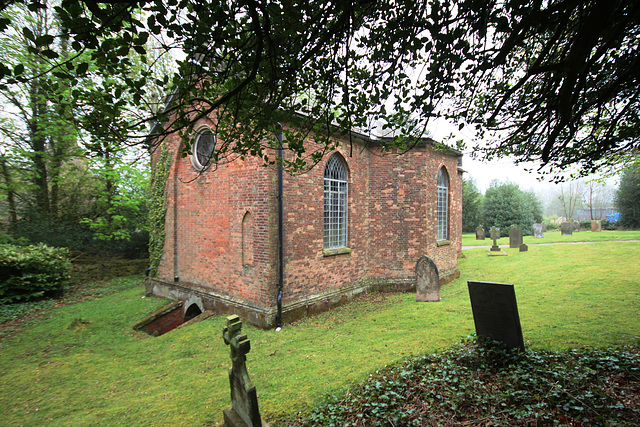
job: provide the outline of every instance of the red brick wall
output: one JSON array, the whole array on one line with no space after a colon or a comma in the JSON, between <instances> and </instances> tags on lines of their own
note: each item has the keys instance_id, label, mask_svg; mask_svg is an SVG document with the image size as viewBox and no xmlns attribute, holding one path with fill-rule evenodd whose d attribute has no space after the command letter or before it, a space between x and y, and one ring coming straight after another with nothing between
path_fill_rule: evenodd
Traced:
<instances>
[{"instance_id":1,"label":"red brick wall","mask_svg":"<svg viewBox=\"0 0 640 427\"><path fill-rule=\"evenodd\" d=\"M309 295L325 292L360 281L385 279L390 281L412 277L416 262L424 254L434 259L441 273L456 269L461 235L461 178L458 173L456 157L438 152L424 145L402 155L391 153L384 154L377 148L351 150L346 142L337 150L343 154L349 169L349 200L348 243L351 253L323 257L323 177L325 164L331 153L311 171L299 177L287 177L284 184L285 228L285 302L291 302ZM439 170L443 166L447 169L450 179L450 218L449 226L450 244L438 246L436 230L436 187Z\"/></svg>"},{"instance_id":2,"label":"red brick wall","mask_svg":"<svg viewBox=\"0 0 640 427\"><path fill-rule=\"evenodd\" d=\"M349 195L348 244L351 253L326 256L323 251L323 180L325 163L331 153L309 172L296 176L284 175L284 252L285 258L284 305L360 282L383 280L411 280L417 259L424 255L432 257L441 273L457 268L457 255L461 248L461 176L458 172L456 157L439 152L424 143L406 154L382 153L376 145L363 148L363 141L355 141L353 148L344 140L339 150L345 159L349 170ZM202 286L218 295L268 310L275 309L277 290L277 176L274 168L264 168L260 159L237 160L200 173L194 170L189 159L180 157L178 139L168 140L174 161L167 183L167 206L165 251L158 270L158 279L172 284L176 275L180 286ZM438 172L444 165L450 178L449 195L449 226L450 244L438 246L436 239L436 187Z\"/></svg>"},{"instance_id":3,"label":"red brick wall","mask_svg":"<svg viewBox=\"0 0 640 427\"><path fill-rule=\"evenodd\" d=\"M275 226L270 220L275 217L275 174L272 169L263 167L260 159L250 157L244 161L237 160L210 168L200 173L193 168L189 157L181 158L178 148L180 143L177 136L167 141L174 161L167 181L167 206L164 253L158 271L159 279L173 284L175 275L182 286L199 285L219 294L230 295L255 305L260 305L275 299L275 281L274 256L276 231Z\"/></svg>"}]
</instances>

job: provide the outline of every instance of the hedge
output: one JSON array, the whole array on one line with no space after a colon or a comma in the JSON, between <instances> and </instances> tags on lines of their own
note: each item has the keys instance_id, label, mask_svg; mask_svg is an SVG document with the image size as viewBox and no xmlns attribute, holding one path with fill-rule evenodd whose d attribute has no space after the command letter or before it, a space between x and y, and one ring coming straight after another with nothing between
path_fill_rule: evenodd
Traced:
<instances>
[{"instance_id":1,"label":"hedge","mask_svg":"<svg viewBox=\"0 0 640 427\"><path fill-rule=\"evenodd\" d=\"M51 295L61 292L69 277L71 266L69 259L69 251L65 248L54 248L41 244L29 246L18 246L7 244L0 244L0 304L15 302L22 300L28 300Z\"/></svg>"}]
</instances>

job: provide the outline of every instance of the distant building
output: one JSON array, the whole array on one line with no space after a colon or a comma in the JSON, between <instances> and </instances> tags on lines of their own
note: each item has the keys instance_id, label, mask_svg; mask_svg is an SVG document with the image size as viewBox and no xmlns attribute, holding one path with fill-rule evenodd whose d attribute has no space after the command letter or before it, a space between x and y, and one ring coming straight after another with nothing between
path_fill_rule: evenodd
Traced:
<instances>
[{"instance_id":1,"label":"distant building","mask_svg":"<svg viewBox=\"0 0 640 427\"><path fill-rule=\"evenodd\" d=\"M156 277L147 279L147 292L185 301L184 310L209 309L219 313L236 313L258 327L274 327L279 319L288 322L342 303L371 290L410 290L415 287L415 264L424 254L434 259L443 283L458 276L457 258L461 250L462 170L459 166L460 153L453 150L443 152L435 149L429 139L421 140L415 148L402 155L382 151L385 140L354 133L350 137L335 137L341 145L307 173L296 176L284 174L281 183L282 217L278 208L280 178L276 167L264 167L261 158L248 158L210 168L208 163L216 144L213 128L203 122L194 135L193 155L183 158L180 154L180 140L175 136L166 140L172 162L165 192L167 205L164 251ZM280 264L280 232L283 258Z\"/></svg>"},{"instance_id":2,"label":"distant building","mask_svg":"<svg viewBox=\"0 0 640 427\"><path fill-rule=\"evenodd\" d=\"M620 220L620 215L619 213L615 213L613 214L607 215L606 219L610 222L616 222Z\"/></svg>"}]
</instances>

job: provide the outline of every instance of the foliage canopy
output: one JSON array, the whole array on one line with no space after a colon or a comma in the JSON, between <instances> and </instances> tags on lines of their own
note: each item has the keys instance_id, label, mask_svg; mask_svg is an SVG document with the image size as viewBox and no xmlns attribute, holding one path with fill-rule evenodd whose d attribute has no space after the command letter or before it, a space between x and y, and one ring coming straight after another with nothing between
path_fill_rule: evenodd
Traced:
<instances>
[{"instance_id":1,"label":"foliage canopy","mask_svg":"<svg viewBox=\"0 0 640 427\"><path fill-rule=\"evenodd\" d=\"M479 191L473 179L463 180L462 195L462 232L474 232L477 227L482 224L482 208L483 196Z\"/></svg>"},{"instance_id":2,"label":"foliage canopy","mask_svg":"<svg viewBox=\"0 0 640 427\"><path fill-rule=\"evenodd\" d=\"M623 226L633 228L640 228L640 167L636 166L632 166L623 172L619 187L615 196L615 204L621 216L620 221Z\"/></svg>"},{"instance_id":3,"label":"foliage canopy","mask_svg":"<svg viewBox=\"0 0 640 427\"><path fill-rule=\"evenodd\" d=\"M502 230L502 235L506 235L511 226L516 226L522 230L525 235L532 235L532 224L538 222L542 222L542 207L540 202L534 193L522 191L517 184L509 183L501 183L494 180L486 191L485 194L482 211L485 230L489 230L492 226L496 226Z\"/></svg>"},{"instance_id":4,"label":"foliage canopy","mask_svg":"<svg viewBox=\"0 0 640 427\"><path fill-rule=\"evenodd\" d=\"M314 163L334 144L326 135L356 129L374 133L396 131L387 147L410 148L413 141L424 134L430 118L447 117L476 129L479 140L488 141L476 151L488 157L510 155L518 161L539 161L554 173L576 163L584 174L619 161L639 146L638 134L640 2L624 0L479 1L389 0L357 0L325 3L301 1L134 0L100 3L89 1L61 0L54 8L72 50L68 60L47 47L64 35L36 37L25 27L22 34L34 42L34 50L48 66L46 70L72 85L92 71L90 65L95 63L103 75L124 75L122 82L111 85L106 96L97 89L82 96L93 100L84 117L86 129L112 137L133 132L143 141L142 123L159 123L156 133L179 132L187 143L195 121L213 113L219 135L218 162L248 155L260 156L272 163L278 124L298 120L298 126L286 136L286 148L293 153L286 164L293 171ZM123 108L125 102L132 111L144 102L148 83L153 79L151 70L130 76L131 52L146 56L145 43L152 38L159 39L162 52L178 51L187 56L174 76L155 79L173 92L168 107L133 123L114 122L111 126L91 126L103 116L94 113ZM12 68L0 63L0 84L5 88L26 77L20 64ZM319 146L312 148L302 139L313 130ZM49 7L44 0L32 0L27 5L32 10ZM0 4L2 10L22 1L10 0ZM8 27L7 19L0 20L0 31ZM88 60L72 61L87 52Z\"/></svg>"}]
</instances>

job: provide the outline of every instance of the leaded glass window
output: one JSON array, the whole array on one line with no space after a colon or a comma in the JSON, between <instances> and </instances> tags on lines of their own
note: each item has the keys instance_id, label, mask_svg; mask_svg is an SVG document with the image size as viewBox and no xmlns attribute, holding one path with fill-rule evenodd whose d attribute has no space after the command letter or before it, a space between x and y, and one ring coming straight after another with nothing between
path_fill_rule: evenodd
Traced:
<instances>
[{"instance_id":1,"label":"leaded glass window","mask_svg":"<svg viewBox=\"0 0 640 427\"><path fill-rule=\"evenodd\" d=\"M448 201L449 179L445 169L441 167L437 181L437 241L448 240Z\"/></svg>"},{"instance_id":2,"label":"leaded glass window","mask_svg":"<svg viewBox=\"0 0 640 427\"><path fill-rule=\"evenodd\" d=\"M348 202L348 172L346 164L341 155L335 153L329 159L325 167L324 176L324 226L323 241L325 250L347 247Z\"/></svg>"},{"instance_id":3,"label":"leaded glass window","mask_svg":"<svg viewBox=\"0 0 640 427\"><path fill-rule=\"evenodd\" d=\"M193 153L191 157L192 164L196 170L205 170L211 163L213 159L215 151L216 141L215 135L208 128L197 133L192 149Z\"/></svg>"}]
</instances>

